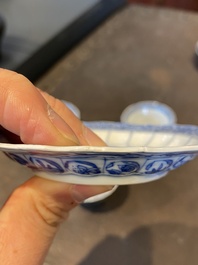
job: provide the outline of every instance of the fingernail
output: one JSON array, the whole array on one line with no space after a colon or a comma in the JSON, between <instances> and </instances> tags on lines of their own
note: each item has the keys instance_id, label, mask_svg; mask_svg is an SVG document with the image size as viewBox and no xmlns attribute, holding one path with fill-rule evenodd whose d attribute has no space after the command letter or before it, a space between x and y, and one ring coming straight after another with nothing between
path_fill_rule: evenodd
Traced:
<instances>
[{"instance_id":1,"label":"fingernail","mask_svg":"<svg viewBox=\"0 0 198 265\"><path fill-rule=\"evenodd\" d=\"M112 190L114 186L100 186L94 185L96 186L80 185L73 185L71 189L71 195L73 199L76 203L82 203L82 202L90 197Z\"/></svg>"},{"instance_id":2,"label":"fingernail","mask_svg":"<svg viewBox=\"0 0 198 265\"><path fill-rule=\"evenodd\" d=\"M93 146L106 146L106 143L100 138L92 131L90 129L83 125L83 135L85 140L87 141L88 145Z\"/></svg>"},{"instance_id":3,"label":"fingernail","mask_svg":"<svg viewBox=\"0 0 198 265\"><path fill-rule=\"evenodd\" d=\"M53 124L57 129L63 136L65 138L70 141L74 142L75 145L79 145L79 143L78 139L75 134L71 128L56 112L48 105L48 114L49 118Z\"/></svg>"}]
</instances>

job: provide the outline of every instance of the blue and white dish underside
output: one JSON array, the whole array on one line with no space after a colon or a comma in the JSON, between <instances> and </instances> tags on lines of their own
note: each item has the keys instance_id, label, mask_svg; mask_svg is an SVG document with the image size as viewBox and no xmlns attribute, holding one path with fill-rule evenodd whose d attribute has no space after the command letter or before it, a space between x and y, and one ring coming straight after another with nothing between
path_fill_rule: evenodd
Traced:
<instances>
[{"instance_id":1,"label":"blue and white dish underside","mask_svg":"<svg viewBox=\"0 0 198 265\"><path fill-rule=\"evenodd\" d=\"M0 144L0 150L13 160L32 169L38 175L42 177L59 181L71 183L82 184L122 185L149 182L165 176L171 170L178 168L198 155L198 127L186 125L153 126L124 124L117 122L85 122L85 125L89 127L107 143L108 147L78 146L56 146L28 145L22 144L16 145L4 143Z\"/></svg>"}]
</instances>

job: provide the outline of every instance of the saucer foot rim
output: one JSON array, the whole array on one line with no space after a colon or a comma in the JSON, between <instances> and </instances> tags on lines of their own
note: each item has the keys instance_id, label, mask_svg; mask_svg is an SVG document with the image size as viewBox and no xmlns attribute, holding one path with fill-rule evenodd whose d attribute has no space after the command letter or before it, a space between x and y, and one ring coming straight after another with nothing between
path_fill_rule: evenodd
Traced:
<instances>
[{"instance_id":1,"label":"saucer foot rim","mask_svg":"<svg viewBox=\"0 0 198 265\"><path fill-rule=\"evenodd\" d=\"M88 177L84 177L71 175L55 175L50 173L42 172L35 172L37 176L39 176L43 178L51 180L56 181L73 184L90 185L128 185L151 182L167 175L168 172L164 172L158 173L148 177L148 176L143 175L135 176L120 176L116 178L114 178L106 176Z\"/></svg>"}]
</instances>

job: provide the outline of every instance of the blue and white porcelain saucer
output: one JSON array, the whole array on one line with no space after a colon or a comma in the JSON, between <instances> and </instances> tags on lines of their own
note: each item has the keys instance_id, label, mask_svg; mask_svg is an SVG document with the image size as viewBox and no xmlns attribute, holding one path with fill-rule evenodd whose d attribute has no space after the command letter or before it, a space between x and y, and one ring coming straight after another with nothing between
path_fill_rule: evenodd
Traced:
<instances>
[{"instance_id":1,"label":"blue and white porcelain saucer","mask_svg":"<svg viewBox=\"0 0 198 265\"><path fill-rule=\"evenodd\" d=\"M0 144L0 149L4 152L12 159L19 163L32 169L40 176L46 178L70 183L83 184L121 185L147 182L155 180L165 175L171 170L176 169L197 156L198 152L198 126L179 125L159 126L134 125L112 122L86 122L85 124L103 139L109 147L78 146L64 146L60 147L54 146L24 145Z\"/></svg>"},{"instance_id":2,"label":"blue and white porcelain saucer","mask_svg":"<svg viewBox=\"0 0 198 265\"><path fill-rule=\"evenodd\" d=\"M177 118L175 113L172 108L165 104L157 101L141 101L130 105L125 108L121 114L120 118L121 122L130 124L149 125L154 125L158 126L163 125L170 125L176 123Z\"/></svg>"}]
</instances>

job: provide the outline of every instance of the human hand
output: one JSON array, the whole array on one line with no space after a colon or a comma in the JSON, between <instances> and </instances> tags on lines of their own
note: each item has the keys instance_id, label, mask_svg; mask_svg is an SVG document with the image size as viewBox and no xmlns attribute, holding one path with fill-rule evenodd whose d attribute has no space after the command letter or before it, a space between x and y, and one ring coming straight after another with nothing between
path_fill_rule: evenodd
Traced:
<instances>
[{"instance_id":1,"label":"human hand","mask_svg":"<svg viewBox=\"0 0 198 265\"><path fill-rule=\"evenodd\" d=\"M0 215L0 263L3 265L38 265L43 264L46 255L61 222L66 219L70 210L87 198L111 189L113 187L99 186L75 185L46 180L35 175L25 183L16 189L11 195L1 210ZM0 123L2 127L2 132L11 140L15 142L21 141L27 144L65 145L93 145L97 146L106 145L94 133L83 125L78 119L62 102L43 92L38 89L23 76L11 71L0 69Z\"/></svg>"}]
</instances>

